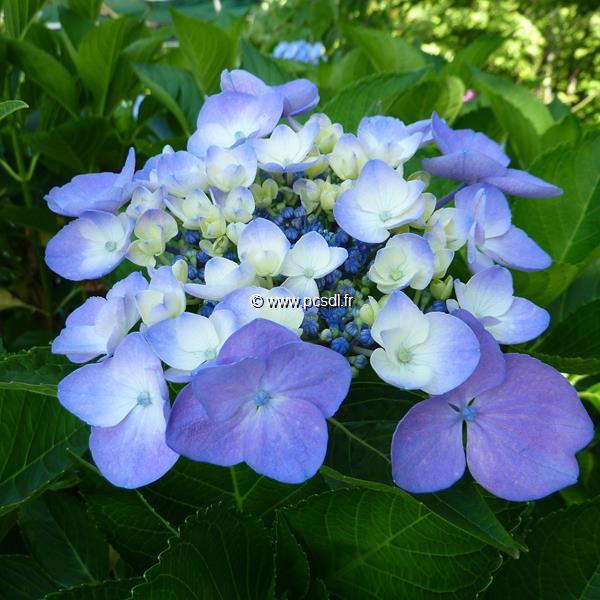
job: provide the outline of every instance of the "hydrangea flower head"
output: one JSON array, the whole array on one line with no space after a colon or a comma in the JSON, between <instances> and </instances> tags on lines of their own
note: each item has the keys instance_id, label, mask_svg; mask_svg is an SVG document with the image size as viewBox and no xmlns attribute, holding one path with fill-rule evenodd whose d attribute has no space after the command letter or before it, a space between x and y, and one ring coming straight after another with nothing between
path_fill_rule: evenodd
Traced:
<instances>
[{"instance_id":1,"label":"hydrangea flower head","mask_svg":"<svg viewBox=\"0 0 600 600\"><path fill-rule=\"evenodd\" d=\"M399 425L392 444L393 476L397 484L415 492L442 489L459 479L467 461L474 477L491 492L508 499L539 497L573 481L577 474L573 454L589 440L589 422L568 383L552 369L527 356L503 355L497 343L512 344L534 339L548 327L548 313L525 298L515 297L509 268L532 272L549 266L551 258L513 222L504 193L532 196L555 195L559 189L509 165L509 158L496 142L471 130L453 131L437 116L410 125L384 115L367 116L350 132L324 114L313 114L299 123L294 117L312 110L320 100L316 86L303 78L272 87L245 70L223 71L220 93L207 97L185 151L166 146L136 171L132 151L122 172L84 175L50 192L48 201L61 214L75 217L47 244L46 262L60 276L75 280L104 277L124 261L135 271L114 285L104 297L90 297L69 316L52 349L83 365L59 384L59 399L63 406L93 426L89 445L98 468L115 486L143 486L164 474L180 455L218 465L245 463L260 474L287 483L300 483L315 474L326 456L328 419L337 411L348 391L351 378L370 366L381 380L402 390L418 390L435 395L413 407ZM440 175L463 182L458 189L438 200L433 193ZM442 155L421 161L429 173L411 168L419 161L418 149L435 142ZM464 283L457 279L456 256L464 257L475 275ZM183 384L171 409L167 382ZM462 445L463 422L469 428L466 455ZM527 462L521 475L515 471L519 455ZM555 447L545 440L556 435Z\"/></svg>"}]
</instances>

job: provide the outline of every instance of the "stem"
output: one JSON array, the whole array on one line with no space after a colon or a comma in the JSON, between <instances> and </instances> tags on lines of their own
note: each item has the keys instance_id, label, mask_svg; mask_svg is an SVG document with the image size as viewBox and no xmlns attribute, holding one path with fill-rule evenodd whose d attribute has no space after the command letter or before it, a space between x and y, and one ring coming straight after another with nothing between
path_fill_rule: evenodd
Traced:
<instances>
[{"instance_id":1,"label":"stem","mask_svg":"<svg viewBox=\"0 0 600 600\"><path fill-rule=\"evenodd\" d=\"M436 210L443 207L453 199L456 193L468 185L464 183L455 188L454 190L447 194L437 201L435 208Z\"/></svg>"},{"instance_id":2,"label":"stem","mask_svg":"<svg viewBox=\"0 0 600 600\"><path fill-rule=\"evenodd\" d=\"M43 242L41 233L39 231L36 236L38 242L34 246L34 253L39 272L40 281L42 286L42 305L46 320L47 330L53 330L51 286L48 272L45 267L41 250ZM29 183L36 165L27 169L25 165L20 145L17 136L16 130L12 129L11 134L12 142L22 193L26 208L33 208L33 200Z\"/></svg>"},{"instance_id":3,"label":"stem","mask_svg":"<svg viewBox=\"0 0 600 600\"><path fill-rule=\"evenodd\" d=\"M360 347L361 346L352 346L351 350L357 354L363 355L367 357L369 357L373 354L373 350Z\"/></svg>"}]
</instances>

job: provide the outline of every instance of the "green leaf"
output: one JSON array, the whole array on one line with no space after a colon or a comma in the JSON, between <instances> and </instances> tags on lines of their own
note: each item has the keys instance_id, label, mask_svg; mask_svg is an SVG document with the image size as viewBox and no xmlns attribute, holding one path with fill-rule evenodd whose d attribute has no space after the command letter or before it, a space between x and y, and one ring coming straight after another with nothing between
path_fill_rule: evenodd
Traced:
<instances>
[{"instance_id":1,"label":"green leaf","mask_svg":"<svg viewBox=\"0 0 600 600\"><path fill-rule=\"evenodd\" d=\"M290 530L286 520L277 518L274 525L275 538L276 582L276 596L279 598L283 597L292 600L305 597L309 590L310 582L310 569L307 556Z\"/></svg>"},{"instance_id":2,"label":"green leaf","mask_svg":"<svg viewBox=\"0 0 600 600\"><path fill-rule=\"evenodd\" d=\"M160 552L166 548L169 537L176 534L176 530L151 507L139 491L119 489L109 484L100 476L93 476L86 472L81 474L83 478L82 491L88 505L88 512L104 533L109 542L119 553L122 558L138 572L143 571L153 564Z\"/></svg>"},{"instance_id":3,"label":"green leaf","mask_svg":"<svg viewBox=\"0 0 600 600\"><path fill-rule=\"evenodd\" d=\"M76 58L77 67L84 85L93 93L96 113L100 115L104 114L110 87L118 65L122 50L126 44L132 41L131 37L132 31L138 24L136 20L122 17L118 19L104 21L86 33L81 40Z\"/></svg>"},{"instance_id":4,"label":"green leaf","mask_svg":"<svg viewBox=\"0 0 600 600\"><path fill-rule=\"evenodd\" d=\"M392 103L388 110L388 114L395 116L408 123L431 117L431 113L435 112L452 123L462 107L465 88L461 80L455 76L446 76L444 77L429 78L405 93Z\"/></svg>"},{"instance_id":5,"label":"green leaf","mask_svg":"<svg viewBox=\"0 0 600 600\"><path fill-rule=\"evenodd\" d=\"M133 588L143 582L142 577L107 581L97 584L87 584L72 588L51 593L45 596L43 600L123 600L130 597L130 593Z\"/></svg>"},{"instance_id":6,"label":"green leaf","mask_svg":"<svg viewBox=\"0 0 600 600\"><path fill-rule=\"evenodd\" d=\"M24 102L20 100L8 100L0 103L0 120L17 111L23 109L30 107Z\"/></svg>"},{"instance_id":7,"label":"green leaf","mask_svg":"<svg viewBox=\"0 0 600 600\"><path fill-rule=\"evenodd\" d=\"M56 388L59 381L74 370L75 366L62 356L51 354L49 347L40 347L18 353L0 357L0 389L19 390L40 394L56 398Z\"/></svg>"},{"instance_id":8,"label":"green leaf","mask_svg":"<svg viewBox=\"0 0 600 600\"><path fill-rule=\"evenodd\" d=\"M29 306L15 296L9 291L4 288L0 288L0 311L9 310L14 308L23 307L27 307Z\"/></svg>"},{"instance_id":9,"label":"green leaf","mask_svg":"<svg viewBox=\"0 0 600 600\"><path fill-rule=\"evenodd\" d=\"M600 597L600 497L592 501L574 506L551 514L537 522L529 535L528 540L531 551L517 560L509 561L496 577L493 584L486 593L486 598L502 600L513 596L517 590L519 600L592 599Z\"/></svg>"},{"instance_id":10,"label":"green leaf","mask_svg":"<svg viewBox=\"0 0 600 600\"><path fill-rule=\"evenodd\" d=\"M466 477L449 489L433 494L421 494L417 498L436 514L482 541L499 549L516 558L525 547L512 538L500 522L484 498L479 487Z\"/></svg>"},{"instance_id":11,"label":"green leaf","mask_svg":"<svg viewBox=\"0 0 600 600\"><path fill-rule=\"evenodd\" d=\"M560 146L536 161L529 170L535 175L563 188L564 194L556 198L519 200L513 204L513 222L524 230L550 254L554 262L550 270L516 276L517 292L524 292L534 301L547 305L557 298L600 251L600 238L598 234L600 227L600 132L595 132L585 137L576 147Z\"/></svg>"},{"instance_id":12,"label":"green leaf","mask_svg":"<svg viewBox=\"0 0 600 600\"><path fill-rule=\"evenodd\" d=\"M0 420L3 424L3 434L0 438L0 454L2 461L0 468L0 506L4 509L21 502L45 486L71 465L66 449L81 454L87 446L87 428L82 422L62 408L56 398L14 390L0 390Z\"/></svg>"},{"instance_id":13,"label":"green leaf","mask_svg":"<svg viewBox=\"0 0 600 600\"><path fill-rule=\"evenodd\" d=\"M205 94L210 94L218 91L220 78L222 70L233 66L234 57L233 50L234 46L232 41L223 30L205 21L184 15L173 10L171 14L179 42L193 72Z\"/></svg>"},{"instance_id":14,"label":"green leaf","mask_svg":"<svg viewBox=\"0 0 600 600\"><path fill-rule=\"evenodd\" d=\"M26 136L28 143L37 151L46 157L63 165L73 172L88 172L95 161L98 152L105 140L110 130L110 126L105 118L87 117L66 122L48 131L38 131Z\"/></svg>"},{"instance_id":15,"label":"green leaf","mask_svg":"<svg viewBox=\"0 0 600 600\"><path fill-rule=\"evenodd\" d=\"M195 121L202 104L202 96L193 77L189 72L166 65L156 64L133 64L134 71L155 97L177 120L186 136L189 137L191 130L195 128Z\"/></svg>"},{"instance_id":16,"label":"green leaf","mask_svg":"<svg viewBox=\"0 0 600 600\"><path fill-rule=\"evenodd\" d=\"M37 14L46 3L47 0L5 0L3 9L6 32L10 38L23 38L29 27Z\"/></svg>"},{"instance_id":17,"label":"green leaf","mask_svg":"<svg viewBox=\"0 0 600 600\"><path fill-rule=\"evenodd\" d=\"M386 108L396 97L410 89L418 83L425 74L425 69L399 75L395 74L376 74L365 78L343 89L324 105L322 109L333 121L341 123L345 130L355 130L363 117L384 113Z\"/></svg>"},{"instance_id":18,"label":"green leaf","mask_svg":"<svg viewBox=\"0 0 600 600\"><path fill-rule=\"evenodd\" d=\"M558 323L562 321L579 307L592 301L600 298L600 260L597 260L584 270L581 274L557 300L550 309L553 323Z\"/></svg>"},{"instance_id":19,"label":"green leaf","mask_svg":"<svg viewBox=\"0 0 600 600\"><path fill-rule=\"evenodd\" d=\"M66 492L48 492L40 498L26 503L21 509L19 521L23 535L33 556L53 579L63 587L70 587L85 583L96 583L108 577L109 566L108 562L109 554L108 545L90 520L82 504Z\"/></svg>"},{"instance_id":20,"label":"green leaf","mask_svg":"<svg viewBox=\"0 0 600 600\"><path fill-rule=\"evenodd\" d=\"M410 408L422 398L415 394L402 391L383 382L369 369L361 374L352 384L348 396L334 417L329 419L330 433L326 464L343 474L360 479L375 481L391 484L390 446L393 433L399 421Z\"/></svg>"},{"instance_id":21,"label":"green leaf","mask_svg":"<svg viewBox=\"0 0 600 600\"><path fill-rule=\"evenodd\" d=\"M291 78L290 74L283 70L275 60L259 52L252 44L245 40L241 40L242 50L242 68L252 73L269 85L278 85L287 82Z\"/></svg>"},{"instance_id":22,"label":"green leaf","mask_svg":"<svg viewBox=\"0 0 600 600\"><path fill-rule=\"evenodd\" d=\"M68 0L68 5L69 9L93 21L97 18L100 8L102 4L102 0Z\"/></svg>"},{"instance_id":23,"label":"green leaf","mask_svg":"<svg viewBox=\"0 0 600 600\"><path fill-rule=\"evenodd\" d=\"M505 78L480 72L472 68L475 81L478 88L489 99L491 107L497 119L507 133L509 141L517 156L521 165L525 167L531 164L545 149L541 143L541 136L555 123L547 107L531 92L525 88L512 82Z\"/></svg>"},{"instance_id":24,"label":"green leaf","mask_svg":"<svg viewBox=\"0 0 600 600\"><path fill-rule=\"evenodd\" d=\"M179 538L173 538L167 550L160 555L158 563L143 575L147 582L133 589L132 599L188 598L193 599L220 598L238 598L263 600L273 598L274 578L274 565L270 540L266 530L259 519L219 507L215 507L188 518L181 529Z\"/></svg>"},{"instance_id":25,"label":"green leaf","mask_svg":"<svg viewBox=\"0 0 600 600\"><path fill-rule=\"evenodd\" d=\"M515 540L506 530L484 497L479 487L466 476L449 489L433 494L419 494L416 499L446 521L484 542L501 550L512 556L518 556L520 551L526 548ZM332 488L336 489L340 487L355 487L364 488L411 497L401 489L387 484L345 476L328 467L324 466L320 469ZM516 509L512 521L517 522L520 518L520 511ZM518 504L512 502L512 506L518 508Z\"/></svg>"},{"instance_id":26,"label":"green leaf","mask_svg":"<svg viewBox=\"0 0 600 600\"><path fill-rule=\"evenodd\" d=\"M389 32L361 27L345 26L344 32L352 44L363 49L375 68L381 72L404 72L418 69L426 66L427 62L422 52L417 48L398 37L393 37Z\"/></svg>"},{"instance_id":27,"label":"green leaf","mask_svg":"<svg viewBox=\"0 0 600 600\"><path fill-rule=\"evenodd\" d=\"M324 581L334 597L349 598L472 598L489 584L492 572L499 567L501 561L497 551L440 518L408 495L356 488L325 493L311 498L295 507L283 510L281 514L308 554L312 572Z\"/></svg>"},{"instance_id":28,"label":"green leaf","mask_svg":"<svg viewBox=\"0 0 600 600\"><path fill-rule=\"evenodd\" d=\"M457 51L453 60L442 68L441 73L445 75L451 75L460 77L466 85L469 85L472 79L472 75L468 67L472 67L481 68L485 66L489 58L504 42L506 38L496 35L481 35L465 47Z\"/></svg>"},{"instance_id":29,"label":"green leaf","mask_svg":"<svg viewBox=\"0 0 600 600\"><path fill-rule=\"evenodd\" d=\"M592 373L600 371L600 298L580 307L563 321L553 328L540 345L535 347L535 355L545 362L549 362L563 371L573 373ZM573 363L569 369L569 359L573 359ZM577 370L573 370L574 365Z\"/></svg>"},{"instance_id":30,"label":"green leaf","mask_svg":"<svg viewBox=\"0 0 600 600\"><path fill-rule=\"evenodd\" d=\"M50 216L47 208L35 207L28 208L24 206L4 205L0 213L0 219L18 226L30 227L35 229L53 234L57 232L59 228L56 219Z\"/></svg>"},{"instance_id":31,"label":"green leaf","mask_svg":"<svg viewBox=\"0 0 600 600\"><path fill-rule=\"evenodd\" d=\"M0 593L3 599L10 600L38 600L57 588L56 584L51 581L35 561L31 557L23 555L2 555L0 558L0 582L2 582L2 589Z\"/></svg>"},{"instance_id":32,"label":"green leaf","mask_svg":"<svg viewBox=\"0 0 600 600\"><path fill-rule=\"evenodd\" d=\"M263 517L269 517L276 508L297 502L304 498L327 489L321 478L316 476L300 485L283 484L258 474L243 464L227 468L191 461L182 457L166 475L155 483L142 489L142 493L161 515L174 524L180 524L200 507L207 506L220 502L224 507L231 507Z\"/></svg>"},{"instance_id":33,"label":"green leaf","mask_svg":"<svg viewBox=\"0 0 600 600\"><path fill-rule=\"evenodd\" d=\"M78 96L75 80L63 64L50 54L26 41L10 41L8 45L9 60L20 69L47 94L60 104L73 116L77 116Z\"/></svg>"},{"instance_id":34,"label":"green leaf","mask_svg":"<svg viewBox=\"0 0 600 600\"><path fill-rule=\"evenodd\" d=\"M362 49L358 48L354 48L345 54L335 62L322 63L319 66L319 90L326 89L335 93L373 73L372 65Z\"/></svg>"}]
</instances>

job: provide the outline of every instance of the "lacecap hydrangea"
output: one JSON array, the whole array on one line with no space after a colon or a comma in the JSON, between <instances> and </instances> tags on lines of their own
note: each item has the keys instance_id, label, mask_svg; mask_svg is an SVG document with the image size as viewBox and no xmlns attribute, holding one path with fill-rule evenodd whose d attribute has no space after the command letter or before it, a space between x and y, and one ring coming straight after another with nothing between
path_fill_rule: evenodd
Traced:
<instances>
[{"instance_id":1,"label":"lacecap hydrangea","mask_svg":"<svg viewBox=\"0 0 600 600\"><path fill-rule=\"evenodd\" d=\"M133 268L103 297L90 297L67 318L66 325L53 344L53 351L83 365L61 381L57 390L60 403L91 426L90 449L99 470L114 484L132 489L160 478L181 456L226 467L243 462L262 475L287 483L300 483L315 474L326 458L327 422L347 396L352 377L369 365L383 381L402 390L419 390L430 396L409 409L390 441L393 482L412 493L431 492L452 486L468 470L483 487L506 500L531 500L576 482L578 471L575 453L590 442L594 428L574 389L559 372L527 355L502 352L500 345L532 341L549 327L547 311L514 294L511 270L536 271L550 266L550 256L513 223L506 195L547 198L562 193L558 187L509 166L509 158L494 140L470 130L453 130L438 116L408 126L394 117L365 116L354 134L320 113L299 119L318 105L318 90L307 79L272 87L246 71L223 71L220 93L207 98L185 151L167 147L137 170L132 149L121 172L80 175L47 195L49 209L73 219L47 244L47 265L67 280L102 278L124 262ZM434 144L440 155L422 160L422 171L406 172L405 165L422 147ZM427 191L433 176L457 181L455 191L439 199ZM452 276L455 256L465 260L473 276L463 281ZM172 405L167 381L181 389Z\"/></svg>"}]
</instances>

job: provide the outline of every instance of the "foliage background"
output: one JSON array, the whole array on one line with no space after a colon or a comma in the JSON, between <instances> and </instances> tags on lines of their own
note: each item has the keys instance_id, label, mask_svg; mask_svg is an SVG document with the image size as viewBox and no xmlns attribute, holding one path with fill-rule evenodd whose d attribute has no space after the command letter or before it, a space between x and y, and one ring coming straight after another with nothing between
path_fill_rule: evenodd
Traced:
<instances>
[{"instance_id":1,"label":"foliage background","mask_svg":"<svg viewBox=\"0 0 600 600\"><path fill-rule=\"evenodd\" d=\"M413 497L389 485L389 444L395 424L417 398L388 387L367 374L354 383L350 397L330 424L330 450L322 473L300 487L265 480L243 467L224 469L182 460L164 479L139 491L118 490L103 482L88 459L86 426L60 408L55 398L56 384L73 367L46 348L69 312L89 295L102 294L122 270L101 281L74 283L61 280L43 266L43 247L65 221L46 210L43 194L79 173L119 169L130 146L136 146L139 166L166 143L183 149L205 95L217 91L220 70L241 65L274 84L299 75L315 80L321 89L321 109L351 131L365 114L392 114L408 122L429 116L434 109L458 127L473 127L506 144L514 163L566 189L563 198L514 202L514 220L551 254L555 264L545 273L516 277L519 292L551 310L553 325L541 340L521 348L568 374L597 423L600 406L600 159L598 54L600 17L594 2L508 1L377 2L373 0L225 2L217 15L213 2L190 1L4 0L0 48L0 337L0 598L285 598L474 598L478 593L488 598L600 598L600 458L597 441L580 454L581 483L535 504L510 504L491 497L467 478L446 493ZM317 66L269 58L278 40L322 40L329 60ZM474 90L475 100L463 102L466 90Z\"/></svg>"}]
</instances>

